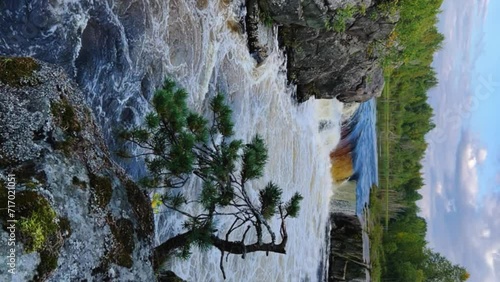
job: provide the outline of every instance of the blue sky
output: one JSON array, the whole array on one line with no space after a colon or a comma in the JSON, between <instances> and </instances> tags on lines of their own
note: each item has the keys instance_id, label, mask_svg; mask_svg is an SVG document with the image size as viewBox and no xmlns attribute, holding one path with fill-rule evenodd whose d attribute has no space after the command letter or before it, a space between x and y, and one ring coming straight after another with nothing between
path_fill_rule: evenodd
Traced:
<instances>
[{"instance_id":1,"label":"blue sky","mask_svg":"<svg viewBox=\"0 0 500 282\"><path fill-rule=\"evenodd\" d=\"M470 281L491 282L500 282L500 0L445 0L440 17L439 28L446 38L442 50L435 55L434 67L438 73L439 85L429 92L429 103L434 107L436 128L426 136L429 146L423 161L425 185L422 189L423 200L419 202L421 214L428 222L427 239L433 249L442 253L454 262L465 266L471 274Z\"/></svg>"}]
</instances>

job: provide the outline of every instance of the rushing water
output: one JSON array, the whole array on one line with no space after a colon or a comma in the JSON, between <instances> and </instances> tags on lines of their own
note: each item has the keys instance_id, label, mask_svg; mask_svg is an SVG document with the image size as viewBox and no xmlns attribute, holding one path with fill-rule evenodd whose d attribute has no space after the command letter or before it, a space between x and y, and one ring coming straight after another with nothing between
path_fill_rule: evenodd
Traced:
<instances>
[{"instance_id":1,"label":"rushing water","mask_svg":"<svg viewBox=\"0 0 500 282\"><path fill-rule=\"evenodd\" d=\"M240 1L143 0L103 1L96 0L68 1L55 0L13 1L0 1L0 53L10 55L28 55L63 66L70 73L74 74L78 83L85 91L87 99L104 130L108 142L113 147L113 129L120 125L138 123L149 107L147 102L154 88L167 75L172 77L188 90L190 107L202 111L206 110L206 100L217 91L224 91L233 109L237 137L248 141L256 133L262 134L268 144L269 158L264 177L251 185L256 188L271 179L283 188L286 199L299 190L304 196L299 217L288 221L287 228L289 235L286 255L256 253L247 255L245 261L239 256L230 255L225 265L229 281L315 281L323 279L326 254L326 232L332 186L329 174L329 153L339 141L342 104L334 100L322 101L310 100L297 106L292 99L294 89L286 85L285 58L279 49L275 38L269 29L269 57L259 66L248 53L245 36L234 31L228 23L238 22L243 14ZM180 276L190 281L222 281L222 275L219 269L219 251L213 250L203 253L195 250L189 261L171 260L168 266ZM157 244L180 231L182 220L178 215L163 213L156 217ZM128 171L135 175L140 174L140 164L127 164ZM219 231L227 228L228 223L221 220L218 224Z\"/></svg>"},{"instance_id":2,"label":"rushing water","mask_svg":"<svg viewBox=\"0 0 500 282\"><path fill-rule=\"evenodd\" d=\"M356 192L357 208L357 213L362 214L364 208L369 201L370 190L373 184L378 184L378 178L376 130L375 128L376 122L376 108L374 98L369 101L361 104L355 114L356 125L352 135L356 135L356 145L354 149L353 160L353 169L356 173L353 177L357 182Z\"/></svg>"},{"instance_id":3,"label":"rushing water","mask_svg":"<svg viewBox=\"0 0 500 282\"><path fill-rule=\"evenodd\" d=\"M369 101L361 104L355 114L356 124L355 129L352 134L356 136L356 144L353 157L353 167L355 174L353 177L357 181L356 190L356 209L362 225L365 226L366 222L364 210L368 206L371 187L375 184L378 185L378 170L377 147L377 139L375 126L376 124L376 104L374 98ZM366 262L370 263L370 251L368 234L363 230L363 258ZM370 281L369 271L366 271L366 281Z\"/></svg>"}]
</instances>

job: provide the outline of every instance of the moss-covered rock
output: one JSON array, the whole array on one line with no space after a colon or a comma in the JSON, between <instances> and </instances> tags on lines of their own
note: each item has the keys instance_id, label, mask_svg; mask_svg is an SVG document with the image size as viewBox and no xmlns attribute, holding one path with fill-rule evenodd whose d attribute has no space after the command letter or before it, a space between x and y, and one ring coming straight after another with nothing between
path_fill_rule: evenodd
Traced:
<instances>
[{"instance_id":1,"label":"moss-covered rock","mask_svg":"<svg viewBox=\"0 0 500 282\"><path fill-rule=\"evenodd\" d=\"M114 242L112 250L110 251L108 255L111 261L121 266L129 268L132 267L133 262L132 259L132 253L135 247L134 240L134 227L131 221L127 219L121 218L114 222L110 222L111 231L114 238Z\"/></svg>"},{"instance_id":2,"label":"moss-covered rock","mask_svg":"<svg viewBox=\"0 0 500 282\"><path fill-rule=\"evenodd\" d=\"M108 177L99 176L94 174L90 174L90 184L91 190L93 194L93 200L91 197L91 205L95 204L102 209L106 208L110 201L112 196L112 183L110 178Z\"/></svg>"},{"instance_id":3,"label":"moss-covered rock","mask_svg":"<svg viewBox=\"0 0 500 282\"><path fill-rule=\"evenodd\" d=\"M24 245L24 249L26 253L37 252L40 254L40 262L36 268L37 274L34 276L33 281L45 281L56 268L60 249L64 241L70 234L70 229L68 220L63 218L58 219L56 213L46 198L35 191L20 191L16 193L16 217L19 218L18 223L18 229L16 235ZM6 193L4 187L0 187L0 200L6 203ZM7 219L5 213L1 213L1 220L4 224ZM4 228L7 225L3 224Z\"/></svg>"},{"instance_id":4,"label":"moss-covered rock","mask_svg":"<svg viewBox=\"0 0 500 282\"><path fill-rule=\"evenodd\" d=\"M111 159L107 147L97 123L92 120L92 114L85 105L83 97L76 84L69 79L61 68L35 60L40 66L40 70L34 71L31 78L37 84L32 84L23 79L21 87L13 87L0 81L0 164L0 177L12 173L16 175L16 215L19 222L17 238L22 245L33 253L19 252L19 260L31 262L19 268L19 277L27 281L154 281L154 274L151 261L153 226L153 213L148 198ZM7 189L0 189L0 203L7 203ZM8 273L0 273L0 281L9 281ZM0 213L0 222L6 223L6 213ZM0 245L7 243L3 235ZM20 226L23 221L25 226L20 233Z\"/></svg>"},{"instance_id":5,"label":"moss-covered rock","mask_svg":"<svg viewBox=\"0 0 500 282\"><path fill-rule=\"evenodd\" d=\"M50 275L57 267L58 261L58 255L56 252L55 254L53 250L43 250L40 254L40 262L37 267L37 273L33 279L33 282L45 281ZM57 253L59 250L58 248Z\"/></svg>"},{"instance_id":6,"label":"moss-covered rock","mask_svg":"<svg viewBox=\"0 0 500 282\"><path fill-rule=\"evenodd\" d=\"M81 127L80 123L77 119L74 108L69 103L67 99L63 97L60 101L55 101L51 103L51 110L52 114L56 120L65 131L67 133L72 136L76 134L81 131Z\"/></svg>"},{"instance_id":7,"label":"moss-covered rock","mask_svg":"<svg viewBox=\"0 0 500 282\"><path fill-rule=\"evenodd\" d=\"M137 218L139 224L138 235L141 239L149 240L153 236L154 230L154 222L152 210L150 202L149 197L143 193L140 189L133 181L127 180L125 183L125 187L127 192L127 196L128 200L132 207L134 214Z\"/></svg>"},{"instance_id":8,"label":"moss-covered rock","mask_svg":"<svg viewBox=\"0 0 500 282\"><path fill-rule=\"evenodd\" d=\"M33 59L28 57L14 57L10 58L6 57L0 57L0 81L11 86L18 87L22 85L21 80L31 77L34 71L40 68L39 64Z\"/></svg>"},{"instance_id":9,"label":"moss-covered rock","mask_svg":"<svg viewBox=\"0 0 500 282\"><path fill-rule=\"evenodd\" d=\"M61 235L65 238L70 237L72 232L70 220L66 217L60 217L59 220L59 226Z\"/></svg>"}]
</instances>

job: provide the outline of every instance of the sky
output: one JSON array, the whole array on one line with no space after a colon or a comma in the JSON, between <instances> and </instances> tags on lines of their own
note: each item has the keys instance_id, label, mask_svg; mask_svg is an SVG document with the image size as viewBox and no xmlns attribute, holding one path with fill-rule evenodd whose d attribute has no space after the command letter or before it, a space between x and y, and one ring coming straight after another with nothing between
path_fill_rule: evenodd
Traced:
<instances>
[{"instance_id":1,"label":"sky","mask_svg":"<svg viewBox=\"0 0 500 282\"><path fill-rule=\"evenodd\" d=\"M427 239L431 248L443 254L453 262L465 266L471 275L470 282L500 282L500 0L445 0L440 17L439 29L445 36L443 47L435 56L433 65L438 75L439 85L429 92L429 102L434 109L434 121L437 127L426 136L429 146L423 161L425 185L421 191L423 199L418 203L421 209L421 215L427 219L428 225Z\"/></svg>"}]
</instances>

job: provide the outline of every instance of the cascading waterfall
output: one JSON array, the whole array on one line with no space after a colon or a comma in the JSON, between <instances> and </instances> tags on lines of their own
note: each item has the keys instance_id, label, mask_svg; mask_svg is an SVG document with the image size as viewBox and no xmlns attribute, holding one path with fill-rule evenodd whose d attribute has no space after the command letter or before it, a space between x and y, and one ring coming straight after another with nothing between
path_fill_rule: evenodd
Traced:
<instances>
[{"instance_id":1,"label":"cascading waterfall","mask_svg":"<svg viewBox=\"0 0 500 282\"><path fill-rule=\"evenodd\" d=\"M378 176L375 123L376 119L376 107L374 99L355 107L348 105L344 108L344 112L342 118L341 139L338 143L334 151L330 153L333 165L331 171L333 180L340 184L333 188L335 196L332 200L332 213L339 212L358 216L361 226L366 226L366 215L369 211L366 209L369 202L369 196L372 185L378 184ZM370 263L370 241L366 229L362 231L363 259L366 263ZM370 281L370 272L366 270L366 281Z\"/></svg>"},{"instance_id":2,"label":"cascading waterfall","mask_svg":"<svg viewBox=\"0 0 500 282\"><path fill-rule=\"evenodd\" d=\"M0 48L0 53L33 56L42 60L61 65L74 74L78 83L86 91L87 99L100 123L110 146L114 144L113 128L125 124L138 124L149 107L147 102L154 89L167 74L190 92L189 103L192 108L202 111L206 110L206 100L217 91L226 92L227 99L234 111L236 137L247 141L257 133L264 137L269 149L269 160L263 178L250 184L249 189L261 187L271 179L284 190L285 200L298 190L303 196L299 218L287 220L288 237L287 255L256 253L250 254L243 260L240 256L230 255L225 265L228 281L323 281L326 258L326 232L329 213L329 200L333 190L331 178L329 153L340 140L340 123L343 105L335 100L310 100L298 106L291 98L295 90L286 84L286 59L277 46L277 40L268 29L268 58L258 66L248 52L246 36L235 31L234 27L244 14L243 1L169 0L116 1L112 0L50 1L35 1L28 4L8 0L1 18L10 24L0 22L0 32L8 34ZM188 281L222 281L222 274L219 269L219 252L213 249L207 252L195 251L188 261L173 259L169 262L169 268ZM167 211L156 216L156 244L181 231L182 217ZM141 175L141 166L135 163L123 163L133 176ZM227 227L228 222L218 221L219 231ZM194 193L196 183L190 183L192 193Z\"/></svg>"},{"instance_id":3,"label":"cascading waterfall","mask_svg":"<svg viewBox=\"0 0 500 282\"><path fill-rule=\"evenodd\" d=\"M219 29L217 33L221 41L210 42L206 49L207 56L203 56L213 66L203 68L197 73L195 69L187 71L193 75L186 75L186 80L199 83L181 83L192 93L197 93L197 89L221 89L226 93L234 111L236 137L248 140L257 133L265 138L269 151L269 159L264 177L250 186L257 188L272 180L284 189L284 198L289 198L296 190L305 195L299 218L287 221L289 240L287 246L287 255L256 253L250 254L243 260L240 256L230 255L225 263L227 281L317 281L323 274L321 267L326 257L325 230L329 214L329 199L332 189L329 174L329 161L328 154L338 141L340 137L339 123L342 105L335 101L316 101L312 100L298 106L291 98L294 90L286 85L286 76L284 70L284 57L274 41L272 51L264 62L259 67L247 51L245 38L238 34L231 33L225 26L219 27L213 26ZM188 261L176 260L171 261L169 267L180 276L193 281L222 281L222 274L219 268L219 251L214 249L205 253L195 251ZM160 241L181 231L179 223L183 219L172 220L174 214L168 213L157 217L157 234ZM231 222L219 222L218 229L222 231ZM207 71L213 73L210 81L204 80L208 76ZM194 95L193 101L201 97ZM198 82L207 82L206 86ZM191 65L187 62L183 67ZM280 222L274 222L275 227Z\"/></svg>"},{"instance_id":4,"label":"cascading waterfall","mask_svg":"<svg viewBox=\"0 0 500 282\"><path fill-rule=\"evenodd\" d=\"M286 85L285 60L275 40L271 41L269 57L259 66L248 52L245 37L232 31L226 23L230 20L237 21L236 15L230 7L225 8L223 3L210 2L199 15L191 9L192 5L177 5L175 17L189 20L168 25L171 42L182 42L188 46L186 55L182 46L170 45L167 60L167 71L192 93L191 100L193 106L203 109L205 94L220 90L226 93L234 112L236 138L248 140L257 133L263 136L267 143L269 151L269 159L264 177L250 186L257 188L272 180L284 189L284 199L289 197L297 190L305 196L299 218L287 221L288 238L287 255L256 253L250 254L243 260L240 256L230 255L225 263L227 281L315 281L324 273L320 266L326 258L325 234L331 185L328 153L339 140L341 104L334 101L310 101L297 107L291 98L294 90ZM220 251L213 249L207 252L195 251L188 261L174 259L169 266L176 274L192 281L222 281L222 274L219 268ZM157 217L157 227L158 243L180 231L181 216L167 213ZM230 222L221 222L217 226L222 232ZM332 124L320 131L321 121Z\"/></svg>"}]
</instances>

